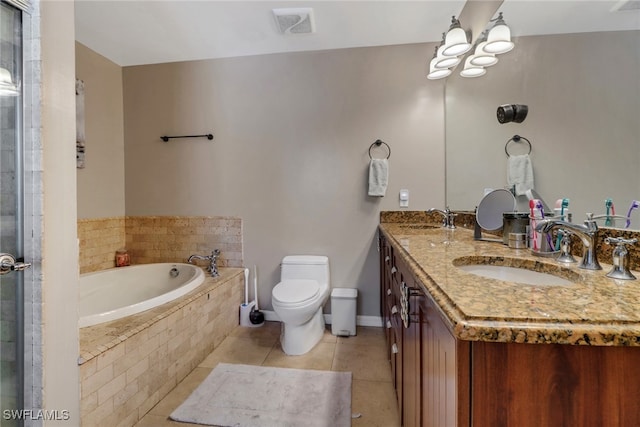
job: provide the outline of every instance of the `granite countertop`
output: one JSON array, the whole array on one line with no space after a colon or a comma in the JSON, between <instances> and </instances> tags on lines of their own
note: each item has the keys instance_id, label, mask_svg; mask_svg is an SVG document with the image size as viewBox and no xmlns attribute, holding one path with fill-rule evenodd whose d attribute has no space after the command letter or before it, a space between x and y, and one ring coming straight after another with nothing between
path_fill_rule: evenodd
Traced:
<instances>
[{"instance_id":1,"label":"granite countertop","mask_svg":"<svg viewBox=\"0 0 640 427\"><path fill-rule=\"evenodd\" d=\"M577 268L576 264L561 265L550 258L533 256L528 249L512 249L500 243L475 241L471 230L460 228L449 230L437 226L433 228L423 223L381 223L379 228L395 248L396 254L405 260L414 274L439 306L454 335L460 340L477 341L612 346L640 346L640 280L614 280L605 276L612 266L601 261L603 270L591 271ZM530 285L485 278L463 271L455 266L475 259L501 265L523 265L544 272L550 271L574 282L570 285ZM640 273L633 272L639 278Z\"/></svg>"}]
</instances>

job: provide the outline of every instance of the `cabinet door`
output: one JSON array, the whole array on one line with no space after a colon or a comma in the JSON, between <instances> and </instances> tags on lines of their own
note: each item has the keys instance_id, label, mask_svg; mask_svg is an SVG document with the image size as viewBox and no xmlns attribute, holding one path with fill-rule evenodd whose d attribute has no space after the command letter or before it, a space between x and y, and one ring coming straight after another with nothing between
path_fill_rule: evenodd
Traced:
<instances>
[{"instance_id":1,"label":"cabinet door","mask_svg":"<svg viewBox=\"0 0 640 427\"><path fill-rule=\"evenodd\" d=\"M421 325L422 369L422 427L446 427L458 425L457 410L457 401L458 397L457 382L458 375L457 368L457 354L456 341L440 317L433 303L429 298L424 298L421 310L426 314L426 320Z\"/></svg>"},{"instance_id":2,"label":"cabinet door","mask_svg":"<svg viewBox=\"0 0 640 427\"><path fill-rule=\"evenodd\" d=\"M405 281L406 288L408 293L408 307L407 309L408 321L403 330L403 388L402 423L403 427L419 427L421 424L421 377L422 364L421 343L421 330L423 318L420 308L420 300L425 295L417 288L415 283ZM413 280L413 278L408 278L408 280Z\"/></svg>"},{"instance_id":3,"label":"cabinet door","mask_svg":"<svg viewBox=\"0 0 640 427\"><path fill-rule=\"evenodd\" d=\"M386 334L386 341L388 345L388 353L389 361L391 358L391 346L394 341L391 331L391 309L393 305L393 299L391 287L391 270L393 263L393 255L392 248L384 236L380 236L380 295L381 315Z\"/></svg>"},{"instance_id":4,"label":"cabinet door","mask_svg":"<svg viewBox=\"0 0 640 427\"><path fill-rule=\"evenodd\" d=\"M604 426L619 427L638 426L640 418L640 347L613 347L570 345L473 342L473 420L476 425L535 427L562 427L566 426L597 427Z\"/></svg>"}]
</instances>

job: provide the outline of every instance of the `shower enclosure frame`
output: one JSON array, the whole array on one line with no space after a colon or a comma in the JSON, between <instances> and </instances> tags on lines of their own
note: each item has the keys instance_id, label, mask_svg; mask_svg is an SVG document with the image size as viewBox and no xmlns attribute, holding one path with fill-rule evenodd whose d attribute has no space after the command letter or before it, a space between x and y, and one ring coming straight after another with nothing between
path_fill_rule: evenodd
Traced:
<instances>
[{"instance_id":1,"label":"shower enclosure frame","mask_svg":"<svg viewBox=\"0 0 640 427\"><path fill-rule=\"evenodd\" d=\"M40 115L40 39L39 2L27 0L0 0L3 11L13 15L15 25L13 38L15 46L11 59L14 76L20 92L15 98L13 123L14 127L13 172L15 199L14 208L15 246L7 248L4 240L1 252L12 252L18 262L25 259L35 264L31 270L10 272L5 276L14 282L15 296L15 375L15 407L17 411L42 408L43 395L42 336L41 258L42 196L42 175L40 134L41 130ZM24 426L24 411L21 416L8 418L3 412L0 425ZM42 425L42 420L30 420L29 425Z\"/></svg>"}]
</instances>

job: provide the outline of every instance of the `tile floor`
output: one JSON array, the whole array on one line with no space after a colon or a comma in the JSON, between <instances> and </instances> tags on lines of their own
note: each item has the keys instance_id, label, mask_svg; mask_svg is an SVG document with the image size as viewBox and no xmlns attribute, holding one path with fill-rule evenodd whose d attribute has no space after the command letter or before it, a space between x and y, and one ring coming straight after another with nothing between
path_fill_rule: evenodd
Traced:
<instances>
[{"instance_id":1,"label":"tile floor","mask_svg":"<svg viewBox=\"0 0 640 427\"><path fill-rule=\"evenodd\" d=\"M400 427L400 422L390 369L386 354L385 334L381 328L369 327L358 327L356 337L338 337L331 335L329 328L322 341L307 354L299 356L288 356L283 353L279 344L280 322L266 322L263 327L255 328L237 327L201 364L161 401L138 423L136 427L191 426L192 424L174 422L168 419L169 414L187 398L190 394L207 376L218 363L236 363L267 366L340 371L352 371L352 413L361 413L361 417L352 420L352 426L383 427Z\"/></svg>"}]
</instances>

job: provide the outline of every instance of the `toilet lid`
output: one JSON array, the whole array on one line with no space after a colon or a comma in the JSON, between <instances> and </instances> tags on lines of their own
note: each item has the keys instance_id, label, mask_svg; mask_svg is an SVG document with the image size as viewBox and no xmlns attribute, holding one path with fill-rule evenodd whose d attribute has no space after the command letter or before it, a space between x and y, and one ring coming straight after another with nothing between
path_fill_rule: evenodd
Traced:
<instances>
[{"instance_id":1,"label":"toilet lid","mask_svg":"<svg viewBox=\"0 0 640 427\"><path fill-rule=\"evenodd\" d=\"M277 299L279 302L287 304L304 302L315 297L319 292L319 284L314 280L299 279L295 280L288 280L278 283L273 289L272 294L273 298Z\"/></svg>"}]
</instances>

